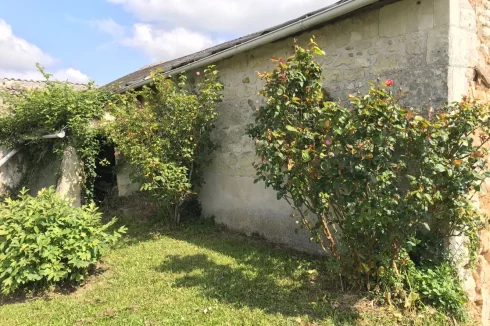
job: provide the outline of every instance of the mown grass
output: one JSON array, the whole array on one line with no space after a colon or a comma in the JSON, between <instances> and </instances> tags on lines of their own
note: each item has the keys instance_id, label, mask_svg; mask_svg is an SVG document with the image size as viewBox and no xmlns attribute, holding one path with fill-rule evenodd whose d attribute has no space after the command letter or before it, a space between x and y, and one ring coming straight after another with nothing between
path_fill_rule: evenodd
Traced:
<instances>
[{"instance_id":1,"label":"mown grass","mask_svg":"<svg viewBox=\"0 0 490 326\"><path fill-rule=\"evenodd\" d=\"M62 292L54 289L37 296L5 298L0 299L0 325L241 325L441 325L445 323L445 317L439 314L421 314L411 313L404 316L395 311L372 307L368 301L351 294L339 294L338 278L334 272L329 271L324 259L320 259L284 249L257 239L252 239L215 227L202 225L178 230L170 230L155 222L132 220L129 224L129 232L119 245L108 253L98 273L75 291Z\"/></svg>"}]
</instances>

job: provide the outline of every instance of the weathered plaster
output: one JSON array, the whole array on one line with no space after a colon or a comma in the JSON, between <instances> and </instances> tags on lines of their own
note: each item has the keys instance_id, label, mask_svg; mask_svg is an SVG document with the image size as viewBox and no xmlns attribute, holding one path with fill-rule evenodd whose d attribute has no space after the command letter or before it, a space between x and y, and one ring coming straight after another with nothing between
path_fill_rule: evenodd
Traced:
<instances>
[{"instance_id":1,"label":"weathered plaster","mask_svg":"<svg viewBox=\"0 0 490 326\"><path fill-rule=\"evenodd\" d=\"M56 192L68 199L73 200L72 204L77 207L81 207L82 197L82 186L83 164L76 152L75 148L68 146L64 151L60 169L61 173L61 176L57 184Z\"/></svg>"},{"instance_id":2,"label":"weathered plaster","mask_svg":"<svg viewBox=\"0 0 490 326\"><path fill-rule=\"evenodd\" d=\"M6 194L9 187L13 187L19 183L22 175L18 168L20 163L20 154L16 154L16 155L0 168L0 197ZM1 158L8 154L11 150L4 148L0 147L0 158Z\"/></svg>"},{"instance_id":3,"label":"weathered plaster","mask_svg":"<svg viewBox=\"0 0 490 326\"><path fill-rule=\"evenodd\" d=\"M135 182L131 179L132 167L128 164L121 164L120 159L116 157L116 164L118 168L116 178L117 176L117 181L118 195L124 197L136 192L140 189L140 184Z\"/></svg>"}]
</instances>

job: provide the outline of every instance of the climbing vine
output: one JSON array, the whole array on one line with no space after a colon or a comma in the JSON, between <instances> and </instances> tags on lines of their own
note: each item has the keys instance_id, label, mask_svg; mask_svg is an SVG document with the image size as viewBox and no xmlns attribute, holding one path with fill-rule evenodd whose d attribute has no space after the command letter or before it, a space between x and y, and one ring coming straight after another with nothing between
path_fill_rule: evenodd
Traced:
<instances>
[{"instance_id":1,"label":"climbing vine","mask_svg":"<svg viewBox=\"0 0 490 326\"><path fill-rule=\"evenodd\" d=\"M0 145L11 149L16 148L22 149L24 178L20 186L28 184L35 173L39 171L40 166L44 165L52 153L62 156L68 145L76 149L78 155L83 163L83 179L85 199L90 202L93 198L93 190L95 178L96 159L100 146L99 138L100 132L95 123L103 117L106 106L112 95L100 90L91 82L85 86L76 88L68 82L61 82L50 79L51 75L47 73L38 64L38 68L45 77L44 87L36 89L20 89L14 93L2 91L0 97L3 101L3 109L0 113ZM64 139L43 139L43 135L63 132L67 135Z\"/></svg>"},{"instance_id":2,"label":"climbing vine","mask_svg":"<svg viewBox=\"0 0 490 326\"><path fill-rule=\"evenodd\" d=\"M409 307L417 302L429 303L462 317L465 298L453 269L453 262L441 244L455 236L466 236L472 255L476 254L478 231L486 226L486 218L473 207L469 197L482 189L483 181L490 175L485 158L488 153L486 146L490 139L489 107L467 99L459 103L451 103L434 110L426 110L401 106L400 100L409 94L394 93L391 79L382 84L373 84L366 94L350 95L348 106L327 100L322 93L322 69L313 56L325 54L312 39L309 50L297 47L294 55L287 60L274 58L277 65L273 71L259 74L266 84L261 92L267 103L258 110L255 123L249 127L249 135L256 140L256 152L261 160L255 164L257 179L276 191L278 199L285 199L297 212L298 218L311 233L313 238L340 261L345 280L380 295L388 303L396 303Z\"/></svg>"}]
</instances>

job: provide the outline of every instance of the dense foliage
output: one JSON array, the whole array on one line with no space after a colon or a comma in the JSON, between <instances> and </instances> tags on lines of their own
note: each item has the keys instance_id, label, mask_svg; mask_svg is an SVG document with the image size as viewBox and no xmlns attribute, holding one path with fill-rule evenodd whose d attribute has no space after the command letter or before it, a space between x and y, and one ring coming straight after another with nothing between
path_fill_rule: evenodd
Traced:
<instances>
[{"instance_id":1,"label":"dense foliage","mask_svg":"<svg viewBox=\"0 0 490 326\"><path fill-rule=\"evenodd\" d=\"M190 89L185 76L180 76L177 81L160 73L153 74L153 82L139 90L133 90L121 95L111 106L111 112L115 119L106 126L107 135L116 145L118 150L136 171L136 175L142 182L141 189L149 193L158 200L164 210L176 224L180 224L180 209L183 202L192 196L193 188L202 184L203 167L209 163L208 155L217 145L211 140L210 135L217 117L217 104L221 99L222 84L218 80L218 71L211 66L204 70L204 75L197 78L201 80L195 92Z\"/></svg>"},{"instance_id":2,"label":"dense foliage","mask_svg":"<svg viewBox=\"0 0 490 326\"><path fill-rule=\"evenodd\" d=\"M28 184L31 177L38 172L39 166L43 164L43 158L54 152L61 156L65 148L70 145L75 148L84 165L84 173L85 197L89 202L92 198L95 176L96 159L100 146L98 138L100 134L93 122L102 118L104 114L104 109L110 98L110 94L100 91L92 82L85 86L75 87L70 83L49 80L50 76L39 67L46 79L44 88L20 89L15 93L1 92L0 97L3 101L3 109L0 113L0 145L9 148L22 147L26 173L23 184ZM66 134L66 138L57 140L40 138L44 135L57 133L63 130Z\"/></svg>"},{"instance_id":3,"label":"dense foliage","mask_svg":"<svg viewBox=\"0 0 490 326\"><path fill-rule=\"evenodd\" d=\"M38 287L62 281L72 281L79 282L83 280L90 268L100 260L102 255L101 251L107 246L116 242L121 233L125 232L125 227L113 232L108 232L108 228L114 224L115 220L105 225L101 224L101 215L93 204L79 208L71 206L69 201L61 197L52 189L42 189L36 198L28 195L26 190L22 190L18 200L7 199L0 204L0 286L2 293L8 294L20 288L28 286L34 286Z\"/></svg>"},{"instance_id":4,"label":"dense foliage","mask_svg":"<svg viewBox=\"0 0 490 326\"><path fill-rule=\"evenodd\" d=\"M427 289L415 294L417 287L410 284L410 280L424 280L424 276L413 276L422 269L412 262L412 258L419 264L433 254L424 234L430 233L430 238L446 240L451 236L464 235L469 239L468 246L474 253L477 245L477 233L483 226L485 218L470 203L470 194L481 189L484 179L489 175L484 158L487 153L485 146L489 139L488 107L469 100L445 105L435 111L404 107L399 101L407 94L393 94L391 79L381 85L373 85L365 95L350 96L350 106L344 107L342 103L327 101L322 92L322 68L314 59L314 54L322 55L323 51L312 40L310 50L297 47L295 54L287 60L275 59L277 66L273 71L260 74L266 85L261 93L266 99L266 104L258 110L255 124L250 126L249 133L256 141L256 152L262 160L256 165L257 179L276 190L278 199L284 198L296 209L301 221L312 233L313 238L340 260L346 277L371 290L389 297L390 301L411 304L410 299L430 293ZM432 264L439 264L448 259L443 253L439 259L433 256Z\"/></svg>"}]
</instances>

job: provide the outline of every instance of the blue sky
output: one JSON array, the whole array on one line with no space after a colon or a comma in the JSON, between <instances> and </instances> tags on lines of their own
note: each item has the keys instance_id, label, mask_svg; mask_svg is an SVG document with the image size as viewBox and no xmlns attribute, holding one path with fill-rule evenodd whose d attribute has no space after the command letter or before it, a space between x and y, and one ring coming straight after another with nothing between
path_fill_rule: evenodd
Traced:
<instances>
[{"instance_id":1,"label":"blue sky","mask_svg":"<svg viewBox=\"0 0 490 326\"><path fill-rule=\"evenodd\" d=\"M38 79L39 75L35 70L35 63L40 62L56 79L84 82L90 79L102 85L149 64L173 59L252 32L268 27L330 4L333 0L284 0L279 2L264 0L91 0L80 1L43 0L5 0L0 2L0 77L28 79Z\"/></svg>"}]
</instances>

